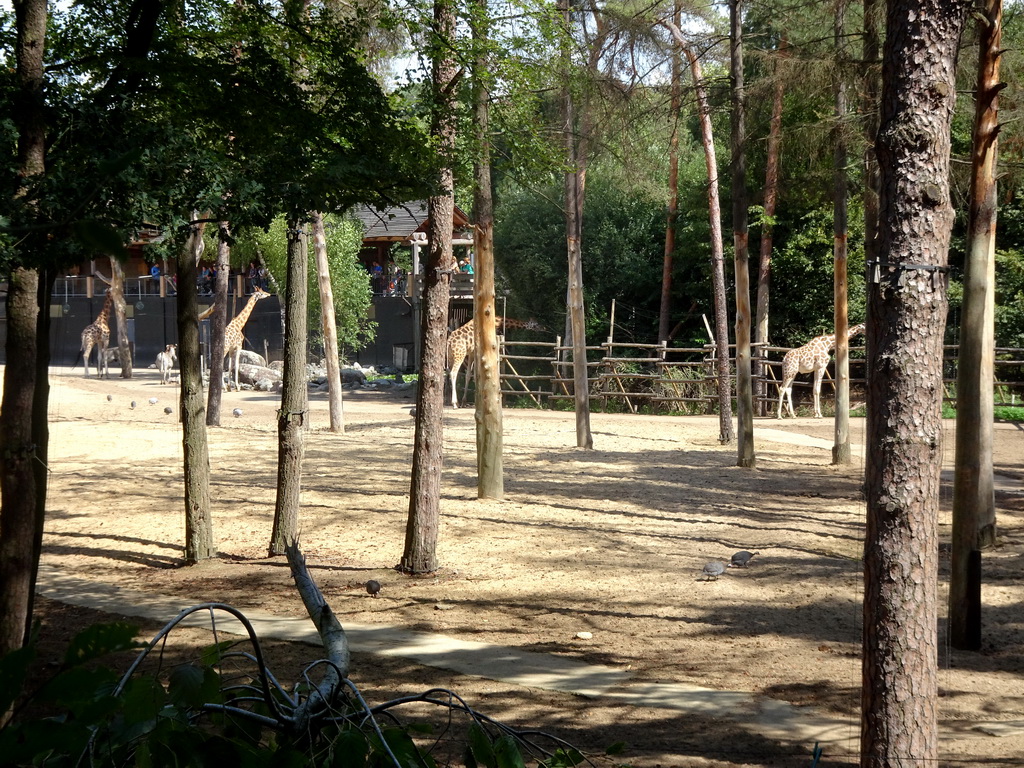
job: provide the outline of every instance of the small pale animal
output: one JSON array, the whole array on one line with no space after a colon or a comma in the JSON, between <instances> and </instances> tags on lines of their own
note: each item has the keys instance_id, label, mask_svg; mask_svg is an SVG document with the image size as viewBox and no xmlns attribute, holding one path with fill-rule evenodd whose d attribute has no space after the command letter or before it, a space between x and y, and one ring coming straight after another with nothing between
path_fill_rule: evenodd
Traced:
<instances>
[{"instance_id":1,"label":"small pale animal","mask_svg":"<svg viewBox=\"0 0 1024 768\"><path fill-rule=\"evenodd\" d=\"M704 565L702 572L705 581L715 580L726 571L726 564L720 561L711 561Z\"/></svg>"},{"instance_id":2,"label":"small pale animal","mask_svg":"<svg viewBox=\"0 0 1024 768\"><path fill-rule=\"evenodd\" d=\"M232 412L233 416L237 418L241 417L243 414L243 410L240 408L234 408Z\"/></svg>"},{"instance_id":3,"label":"small pale animal","mask_svg":"<svg viewBox=\"0 0 1024 768\"><path fill-rule=\"evenodd\" d=\"M365 587L368 594L375 598L377 597L381 589L381 584L377 581L372 579L367 581Z\"/></svg>"},{"instance_id":4,"label":"small pale animal","mask_svg":"<svg viewBox=\"0 0 1024 768\"><path fill-rule=\"evenodd\" d=\"M153 397L149 399L149 404L154 405L158 402L158 398L154 397Z\"/></svg>"},{"instance_id":5,"label":"small pale animal","mask_svg":"<svg viewBox=\"0 0 1024 768\"><path fill-rule=\"evenodd\" d=\"M161 375L161 385L170 383L171 375L176 359L176 345L171 344L166 346L164 350L157 355L157 366Z\"/></svg>"},{"instance_id":6,"label":"small pale animal","mask_svg":"<svg viewBox=\"0 0 1024 768\"><path fill-rule=\"evenodd\" d=\"M751 552L743 550L733 554L731 558L730 567L746 567L751 559L755 556L759 554L759 552Z\"/></svg>"},{"instance_id":7,"label":"small pale animal","mask_svg":"<svg viewBox=\"0 0 1024 768\"><path fill-rule=\"evenodd\" d=\"M136 407L136 403L135 401L131 401L130 406L131 409L135 409Z\"/></svg>"},{"instance_id":8,"label":"small pale animal","mask_svg":"<svg viewBox=\"0 0 1024 768\"><path fill-rule=\"evenodd\" d=\"M169 415L173 412L173 408L167 405L164 409L164 413Z\"/></svg>"}]
</instances>

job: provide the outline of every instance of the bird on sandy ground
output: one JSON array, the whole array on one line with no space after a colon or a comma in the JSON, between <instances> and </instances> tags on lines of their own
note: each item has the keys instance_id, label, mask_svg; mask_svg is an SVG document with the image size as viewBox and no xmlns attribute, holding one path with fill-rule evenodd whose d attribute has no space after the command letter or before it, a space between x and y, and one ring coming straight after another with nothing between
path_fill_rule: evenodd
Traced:
<instances>
[{"instance_id":1,"label":"bird on sandy ground","mask_svg":"<svg viewBox=\"0 0 1024 768\"><path fill-rule=\"evenodd\" d=\"M107 401L110 402L114 399L113 398L111 394L108 394L106 397Z\"/></svg>"},{"instance_id":2,"label":"bird on sandy ground","mask_svg":"<svg viewBox=\"0 0 1024 768\"><path fill-rule=\"evenodd\" d=\"M726 565L720 561L712 561L705 564L702 571L705 581L715 580L726 571Z\"/></svg>"},{"instance_id":3,"label":"bird on sandy ground","mask_svg":"<svg viewBox=\"0 0 1024 768\"><path fill-rule=\"evenodd\" d=\"M381 584L377 581L372 579L367 581L365 587L368 594L375 598L377 597L381 589Z\"/></svg>"},{"instance_id":4,"label":"bird on sandy ground","mask_svg":"<svg viewBox=\"0 0 1024 768\"><path fill-rule=\"evenodd\" d=\"M130 406L131 409L135 409L136 407L136 403L135 401L131 401Z\"/></svg>"},{"instance_id":5,"label":"bird on sandy ground","mask_svg":"<svg viewBox=\"0 0 1024 768\"><path fill-rule=\"evenodd\" d=\"M158 398L154 397L153 397L149 399L149 404L154 405L158 402Z\"/></svg>"},{"instance_id":6,"label":"bird on sandy ground","mask_svg":"<svg viewBox=\"0 0 1024 768\"><path fill-rule=\"evenodd\" d=\"M751 559L755 556L759 554L759 552L750 552L745 550L741 550L733 554L731 558L730 567L746 567Z\"/></svg>"},{"instance_id":7,"label":"bird on sandy ground","mask_svg":"<svg viewBox=\"0 0 1024 768\"><path fill-rule=\"evenodd\" d=\"M173 412L173 408L170 406L166 406L164 409L164 413L169 415Z\"/></svg>"},{"instance_id":8,"label":"bird on sandy ground","mask_svg":"<svg viewBox=\"0 0 1024 768\"><path fill-rule=\"evenodd\" d=\"M240 408L233 408L232 413L235 418L240 418L243 414L243 410Z\"/></svg>"}]
</instances>

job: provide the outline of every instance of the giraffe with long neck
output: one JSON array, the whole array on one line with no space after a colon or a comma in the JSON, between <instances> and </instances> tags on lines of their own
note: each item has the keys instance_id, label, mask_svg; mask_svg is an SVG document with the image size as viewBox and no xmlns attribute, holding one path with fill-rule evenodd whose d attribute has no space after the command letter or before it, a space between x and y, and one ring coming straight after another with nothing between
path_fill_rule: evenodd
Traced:
<instances>
[{"instance_id":1,"label":"giraffe with long neck","mask_svg":"<svg viewBox=\"0 0 1024 768\"><path fill-rule=\"evenodd\" d=\"M113 299L112 293L108 290L101 310L95 321L84 328L81 335L81 352L83 357L84 375L89 377L89 359L93 349L97 350L96 372L98 378L108 374L106 350L109 344L110 335L109 322L109 315Z\"/></svg>"},{"instance_id":2,"label":"giraffe with long neck","mask_svg":"<svg viewBox=\"0 0 1024 768\"><path fill-rule=\"evenodd\" d=\"M257 301L271 296L260 288L256 288L246 305L226 327L224 334L224 349L225 357L229 358L229 374L233 368L234 387L236 391L240 391L239 378L240 357L244 339L243 332L244 327ZM229 376L229 391L231 381Z\"/></svg>"},{"instance_id":3,"label":"giraffe with long neck","mask_svg":"<svg viewBox=\"0 0 1024 768\"><path fill-rule=\"evenodd\" d=\"M836 338L835 333L816 337L803 346L789 351L784 357L782 367L782 384L780 390L777 418L783 418L783 402L786 401L790 416L795 417L792 401L792 384L798 374L814 372L813 398L815 418L821 418L820 399L821 382L829 361L831 351L835 346ZM865 331L865 324L860 324L849 328L847 336L848 340Z\"/></svg>"},{"instance_id":4,"label":"giraffe with long neck","mask_svg":"<svg viewBox=\"0 0 1024 768\"><path fill-rule=\"evenodd\" d=\"M467 366L467 391L468 389L468 371L472 369L475 346L475 324L472 317L468 322L450 332L446 348L446 360L448 367L448 375L451 386L451 403L453 408L459 408L456 388L457 376L463 364L469 359ZM521 321L499 317L496 321L497 333L502 334L505 328L521 328L529 330L543 330L539 323L533 320Z\"/></svg>"}]
</instances>

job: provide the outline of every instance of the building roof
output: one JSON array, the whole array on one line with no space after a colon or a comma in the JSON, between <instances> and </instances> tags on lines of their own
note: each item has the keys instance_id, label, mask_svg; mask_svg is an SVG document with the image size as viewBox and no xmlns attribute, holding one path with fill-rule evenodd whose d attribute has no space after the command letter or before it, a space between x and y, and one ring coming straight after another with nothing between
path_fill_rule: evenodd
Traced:
<instances>
[{"instance_id":1,"label":"building roof","mask_svg":"<svg viewBox=\"0 0 1024 768\"><path fill-rule=\"evenodd\" d=\"M362 223L364 230L364 242L406 242L411 240L414 233L421 232L425 235L428 229L428 221L427 204L425 200L419 200L388 208L382 211L366 206L357 207L352 214ZM456 235L469 226L469 220L465 213L455 206L453 220L453 226Z\"/></svg>"}]
</instances>

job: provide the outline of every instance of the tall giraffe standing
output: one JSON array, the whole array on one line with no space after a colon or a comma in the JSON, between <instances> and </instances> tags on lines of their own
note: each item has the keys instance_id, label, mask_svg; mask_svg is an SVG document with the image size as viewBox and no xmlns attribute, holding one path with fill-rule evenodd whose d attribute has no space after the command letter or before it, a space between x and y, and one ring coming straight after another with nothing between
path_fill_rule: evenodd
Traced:
<instances>
[{"instance_id":1,"label":"tall giraffe standing","mask_svg":"<svg viewBox=\"0 0 1024 768\"><path fill-rule=\"evenodd\" d=\"M475 351L475 326L474 321L472 317L468 322L451 332L449 336L446 348L446 359L449 369L448 375L451 385L451 403L454 408L459 408L456 390L457 375L468 357L470 362L466 369L471 369L473 361L472 357ZM523 328L529 330L542 330L542 326L534 320L522 321L500 318L496 320L497 331L500 335L505 328ZM468 387L468 372L467 374L467 389Z\"/></svg>"},{"instance_id":2,"label":"tall giraffe standing","mask_svg":"<svg viewBox=\"0 0 1024 768\"><path fill-rule=\"evenodd\" d=\"M783 418L783 401L786 400L790 416L795 417L792 401L792 384L798 374L813 372L814 376L813 398L815 418L821 418L820 399L821 382L830 358L830 354L835 345L835 333L814 338L805 345L787 352L783 359L782 370L782 384L780 390L777 418ZM865 324L860 324L848 329L848 340L865 331Z\"/></svg>"},{"instance_id":3,"label":"tall giraffe standing","mask_svg":"<svg viewBox=\"0 0 1024 768\"><path fill-rule=\"evenodd\" d=\"M224 335L224 343L225 357L229 357L229 368L233 368L234 386L236 391L240 391L239 378L239 372L240 356L244 339L243 329L257 301L268 297L271 295L259 288L255 288L253 293L246 305L225 328ZM231 381L229 375L229 391Z\"/></svg>"},{"instance_id":4,"label":"tall giraffe standing","mask_svg":"<svg viewBox=\"0 0 1024 768\"><path fill-rule=\"evenodd\" d=\"M109 343L110 333L108 320L113 298L112 293L108 290L101 310L95 321L84 328L81 335L81 351L83 358L85 376L89 377L89 358L94 347L97 351L96 369L98 378L108 375L106 351Z\"/></svg>"}]
</instances>

